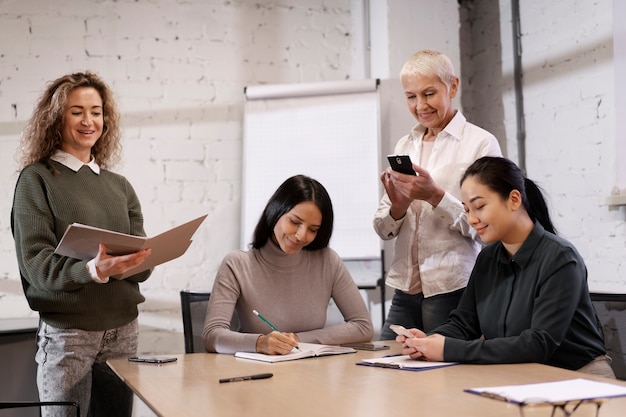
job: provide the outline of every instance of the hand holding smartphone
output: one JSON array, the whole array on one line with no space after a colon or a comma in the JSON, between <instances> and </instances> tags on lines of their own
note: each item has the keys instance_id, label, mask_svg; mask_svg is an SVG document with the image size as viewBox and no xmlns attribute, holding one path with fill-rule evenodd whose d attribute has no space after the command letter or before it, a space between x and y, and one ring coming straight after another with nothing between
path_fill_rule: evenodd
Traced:
<instances>
[{"instance_id":1,"label":"hand holding smartphone","mask_svg":"<svg viewBox=\"0 0 626 417\"><path fill-rule=\"evenodd\" d=\"M409 155L388 155L387 158L389 162L391 167L393 170L404 174L416 176L417 174L413 169L411 160Z\"/></svg>"},{"instance_id":2,"label":"hand holding smartphone","mask_svg":"<svg viewBox=\"0 0 626 417\"><path fill-rule=\"evenodd\" d=\"M390 329L396 333L398 335L404 336L408 338L411 338L416 337L404 327L400 325L390 325Z\"/></svg>"}]
</instances>

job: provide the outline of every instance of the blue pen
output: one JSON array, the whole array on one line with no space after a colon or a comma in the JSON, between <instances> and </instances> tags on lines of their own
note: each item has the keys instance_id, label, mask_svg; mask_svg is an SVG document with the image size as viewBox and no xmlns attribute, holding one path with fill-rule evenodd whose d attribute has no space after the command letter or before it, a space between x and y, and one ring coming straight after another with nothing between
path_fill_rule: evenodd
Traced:
<instances>
[{"instance_id":1,"label":"blue pen","mask_svg":"<svg viewBox=\"0 0 626 417\"><path fill-rule=\"evenodd\" d=\"M253 313L269 326L272 330L283 333L277 328L257 311L253 309ZM294 347L299 350L301 349L297 346Z\"/></svg>"}]
</instances>

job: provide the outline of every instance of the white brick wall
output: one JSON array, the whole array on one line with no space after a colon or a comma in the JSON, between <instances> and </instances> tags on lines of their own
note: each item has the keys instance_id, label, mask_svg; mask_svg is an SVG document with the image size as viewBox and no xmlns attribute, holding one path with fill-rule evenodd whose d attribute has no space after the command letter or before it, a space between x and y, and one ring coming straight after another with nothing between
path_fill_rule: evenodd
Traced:
<instances>
[{"instance_id":1,"label":"white brick wall","mask_svg":"<svg viewBox=\"0 0 626 417\"><path fill-rule=\"evenodd\" d=\"M241 177L241 128L244 86L261 83L307 82L348 79L351 63L350 0L224 2L220 1L97 1L67 0L54 2L42 1L4 2L0 5L0 275L0 316L17 317L31 314L21 291L9 220L16 168L13 159L20 132L32 111L33 105L48 81L68 72L90 69L96 71L113 87L124 117L124 159L117 171L127 176L137 190L143 206L147 233L152 235L203 213L209 213L188 253L181 258L156 269L152 277L141 287L148 300L141 307L141 351L182 352L182 342L178 290L187 287L211 287L216 268L227 252L238 247Z\"/></svg>"},{"instance_id":2,"label":"white brick wall","mask_svg":"<svg viewBox=\"0 0 626 417\"><path fill-rule=\"evenodd\" d=\"M626 207L614 208L599 205L600 199L609 195L616 184L616 143L615 130L616 116L623 124L623 117L615 114L614 84L615 80L612 43L614 19L611 0L591 2L579 0L551 2L521 2L522 39L527 140L527 173L544 187L549 196L557 229L575 244L585 259L589 272L590 287L594 290L626 292ZM624 154L619 162L624 163Z\"/></svg>"},{"instance_id":3,"label":"white brick wall","mask_svg":"<svg viewBox=\"0 0 626 417\"><path fill-rule=\"evenodd\" d=\"M614 72L613 51L614 18L618 23L620 18L613 12L613 0L587 1L550 1L529 0L520 3L524 114L526 131L526 169L528 177L534 179L545 189L555 225L560 234L574 243L585 259L589 272L589 285L593 291L626 292L626 207L599 206L600 200L610 195L612 188L617 185L616 163L624 164L624 155L617 155L617 140L626 143L626 138L616 138L615 127L624 120L615 111L615 79L622 76ZM465 101L465 113L499 137L505 155L518 162L513 75L513 46L510 2L503 0L486 0L479 2L466 2L474 13L471 17L473 50L463 52L470 65L461 87L466 95L471 91L470 99ZM464 32L463 42L469 43ZM484 68L481 62L490 62Z\"/></svg>"}]
</instances>

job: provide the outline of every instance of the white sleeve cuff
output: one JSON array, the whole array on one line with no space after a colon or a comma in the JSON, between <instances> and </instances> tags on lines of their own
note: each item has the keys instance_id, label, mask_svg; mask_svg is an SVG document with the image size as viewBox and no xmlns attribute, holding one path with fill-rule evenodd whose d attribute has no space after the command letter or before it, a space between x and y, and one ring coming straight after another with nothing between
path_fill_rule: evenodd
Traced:
<instances>
[{"instance_id":1,"label":"white sleeve cuff","mask_svg":"<svg viewBox=\"0 0 626 417\"><path fill-rule=\"evenodd\" d=\"M89 273L93 281L97 283L103 284L108 283L109 279L109 277L101 278L98 276L97 269L95 263L95 259L93 259L88 262L86 266Z\"/></svg>"}]
</instances>

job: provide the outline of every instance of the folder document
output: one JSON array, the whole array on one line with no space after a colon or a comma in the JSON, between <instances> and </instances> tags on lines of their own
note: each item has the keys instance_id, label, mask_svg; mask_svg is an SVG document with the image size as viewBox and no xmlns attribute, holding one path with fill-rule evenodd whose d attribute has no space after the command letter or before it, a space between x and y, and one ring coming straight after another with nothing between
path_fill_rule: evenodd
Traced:
<instances>
[{"instance_id":1,"label":"folder document","mask_svg":"<svg viewBox=\"0 0 626 417\"><path fill-rule=\"evenodd\" d=\"M67 229L55 250L56 254L82 260L92 259L97 255L100 242L106 246L108 255L122 255L132 253L142 249L151 248L151 255L140 265L114 278L121 279L133 275L179 257L186 252L192 242L191 238L207 215L206 214L153 237L147 237L135 236L76 223L71 224Z\"/></svg>"},{"instance_id":2,"label":"folder document","mask_svg":"<svg viewBox=\"0 0 626 417\"><path fill-rule=\"evenodd\" d=\"M583 378L551 382L518 385L487 387L465 389L466 392L504 401L523 405L530 404L544 403L549 404L573 401L595 400L600 399L622 396L626 396L626 387L610 383L591 380Z\"/></svg>"}]
</instances>

